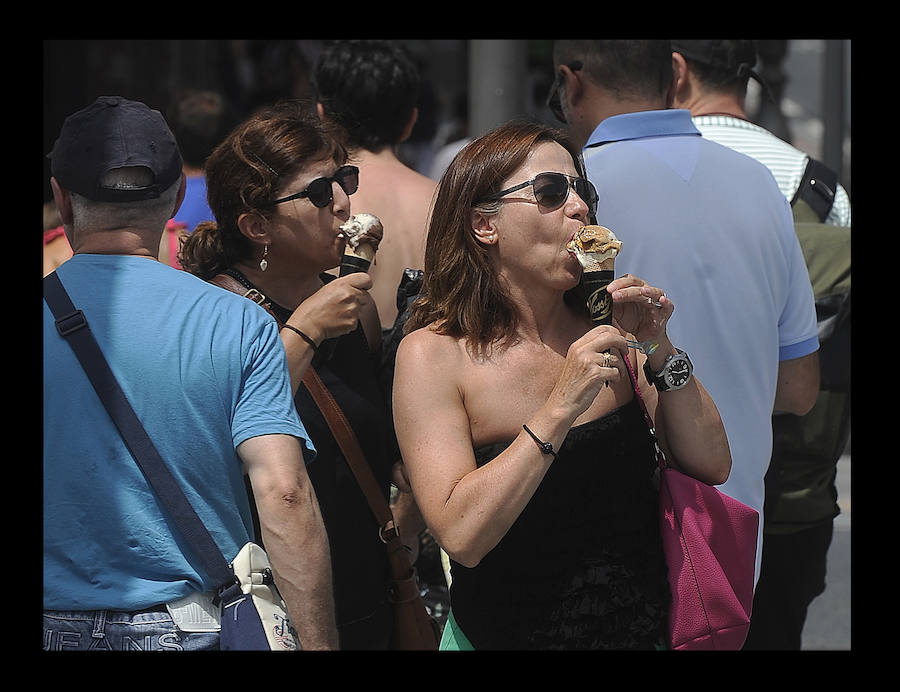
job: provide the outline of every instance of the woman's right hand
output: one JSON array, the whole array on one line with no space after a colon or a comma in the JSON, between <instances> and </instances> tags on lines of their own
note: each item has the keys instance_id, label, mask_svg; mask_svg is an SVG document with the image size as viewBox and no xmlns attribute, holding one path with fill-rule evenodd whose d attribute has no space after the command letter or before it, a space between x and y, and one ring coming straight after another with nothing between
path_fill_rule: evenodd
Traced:
<instances>
[{"instance_id":1,"label":"woman's right hand","mask_svg":"<svg viewBox=\"0 0 900 692\"><path fill-rule=\"evenodd\" d=\"M622 377L622 372L618 369L622 359L618 354L627 350L626 338L612 325L600 325L592 329L570 345L563 369L550 395L550 401L573 419L585 411L591 405L605 383L614 383Z\"/></svg>"},{"instance_id":2,"label":"woman's right hand","mask_svg":"<svg viewBox=\"0 0 900 692\"><path fill-rule=\"evenodd\" d=\"M356 272L329 282L300 304L289 319L288 323L302 330L318 344L327 339L341 336L354 330L360 318L362 307L372 301L368 291L372 285L372 280L368 273Z\"/></svg>"}]
</instances>

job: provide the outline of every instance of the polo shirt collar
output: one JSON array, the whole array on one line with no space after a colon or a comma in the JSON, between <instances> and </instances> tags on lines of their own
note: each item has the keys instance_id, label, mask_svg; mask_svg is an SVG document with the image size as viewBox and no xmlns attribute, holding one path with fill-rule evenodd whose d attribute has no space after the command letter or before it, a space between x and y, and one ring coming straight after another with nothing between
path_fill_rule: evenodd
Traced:
<instances>
[{"instance_id":1,"label":"polo shirt collar","mask_svg":"<svg viewBox=\"0 0 900 692\"><path fill-rule=\"evenodd\" d=\"M644 138L649 137L691 135L701 136L700 132L693 123L689 109L667 109L627 113L611 116L600 122L588 139L585 148L597 146L611 142Z\"/></svg>"}]
</instances>

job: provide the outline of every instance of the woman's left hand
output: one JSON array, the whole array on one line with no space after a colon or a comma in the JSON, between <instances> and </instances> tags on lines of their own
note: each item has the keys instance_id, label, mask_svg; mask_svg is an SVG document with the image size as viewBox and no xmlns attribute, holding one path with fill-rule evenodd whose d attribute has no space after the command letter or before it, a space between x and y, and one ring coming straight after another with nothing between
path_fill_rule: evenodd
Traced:
<instances>
[{"instance_id":1,"label":"woman's left hand","mask_svg":"<svg viewBox=\"0 0 900 692\"><path fill-rule=\"evenodd\" d=\"M613 299L613 316L615 320L624 331L633 335L637 340L644 341L650 340L659 341L665 336L667 322L674 310L674 305L665 295L663 290L649 285L637 276L626 274L611 282L607 288ZM657 308L654 302L661 306Z\"/></svg>"}]
</instances>

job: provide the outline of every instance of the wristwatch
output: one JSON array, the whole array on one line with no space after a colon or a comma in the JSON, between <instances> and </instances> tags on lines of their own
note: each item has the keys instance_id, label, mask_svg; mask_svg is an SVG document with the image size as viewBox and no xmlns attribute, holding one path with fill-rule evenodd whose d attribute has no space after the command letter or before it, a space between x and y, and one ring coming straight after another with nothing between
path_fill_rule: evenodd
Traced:
<instances>
[{"instance_id":1,"label":"wristwatch","mask_svg":"<svg viewBox=\"0 0 900 692\"><path fill-rule=\"evenodd\" d=\"M693 367L688 355L680 348L677 354L668 356L660 373L654 373L649 366L649 359L644 365L644 371L648 381L656 387L658 391L671 391L683 388L689 381L692 375Z\"/></svg>"}]
</instances>

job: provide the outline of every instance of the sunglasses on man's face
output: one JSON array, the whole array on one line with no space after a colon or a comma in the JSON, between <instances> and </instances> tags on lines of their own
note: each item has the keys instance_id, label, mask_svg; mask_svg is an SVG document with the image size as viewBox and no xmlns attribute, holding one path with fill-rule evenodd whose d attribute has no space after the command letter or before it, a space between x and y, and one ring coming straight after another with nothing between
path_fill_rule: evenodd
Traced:
<instances>
[{"instance_id":1,"label":"sunglasses on man's face","mask_svg":"<svg viewBox=\"0 0 900 692\"><path fill-rule=\"evenodd\" d=\"M598 195L593 184L584 178L571 176L556 172L544 172L536 175L533 179L485 197L485 201L496 200L506 195L532 185L535 199L540 206L550 210L557 209L565 203L568 197L570 189L574 189L575 191L588 207L591 214L595 214Z\"/></svg>"},{"instance_id":2,"label":"sunglasses on man's face","mask_svg":"<svg viewBox=\"0 0 900 692\"><path fill-rule=\"evenodd\" d=\"M321 177L314 180L303 191L272 201L269 205L274 205L300 198L306 197L318 208L323 208L332 202L333 196L333 183L337 182L348 196L356 192L358 188L359 178L359 170L356 166L347 165L340 167L332 177Z\"/></svg>"}]
</instances>

